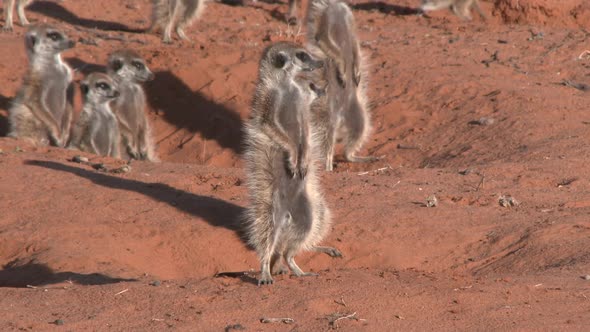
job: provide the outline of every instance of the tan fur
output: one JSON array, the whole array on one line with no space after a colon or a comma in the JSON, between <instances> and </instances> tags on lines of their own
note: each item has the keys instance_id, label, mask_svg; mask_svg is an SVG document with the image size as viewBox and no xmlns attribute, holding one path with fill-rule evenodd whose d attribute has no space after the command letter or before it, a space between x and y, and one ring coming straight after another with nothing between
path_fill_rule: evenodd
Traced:
<instances>
[{"instance_id":1,"label":"tan fur","mask_svg":"<svg viewBox=\"0 0 590 332\"><path fill-rule=\"evenodd\" d=\"M283 258L296 276L315 275L301 271L294 261L294 256L303 250L316 250L335 256L341 255L336 249L327 247L316 247L329 230L330 214L320 190L317 172L316 158L317 148L312 138L309 117L309 107L317 96L313 89L323 85L318 62L312 58L308 61L299 61L295 55L308 52L297 43L279 42L266 49L260 62L259 77L252 106L251 120L245 125L246 139L245 160L250 203L244 217L249 243L256 249L261 261L261 277L258 285L273 283L271 273L283 273L287 271L282 265ZM277 54L285 55L286 62L282 67L275 64ZM317 68L306 70L301 68Z\"/></svg>"},{"instance_id":2,"label":"tan fur","mask_svg":"<svg viewBox=\"0 0 590 332\"><path fill-rule=\"evenodd\" d=\"M362 53L356 32L356 27L352 12L346 3L340 0L309 0L306 20L308 45L317 54L322 53L329 59L326 71L328 83L328 92L314 106L314 128L322 149L322 157L326 163L326 170L331 171L333 166L334 146L338 140L344 144L344 153L347 160L353 162L370 162L379 159L372 156L361 157L357 155L371 133L371 124L366 91L368 81Z\"/></svg>"},{"instance_id":3,"label":"tan fur","mask_svg":"<svg viewBox=\"0 0 590 332\"><path fill-rule=\"evenodd\" d=\"M189 40L184 31L184 28L190 25L195 20L199 18L205 7L205 0L152 0L153 7L151 32L160 29L163 31L163 41L166 43L172 43L172 31L174 28L180 39Z\"/></svg>"},{"instance_id":4,"label":"tan fur","mask_svg":"<svg viewBox=\"0 0 590 332\"><path fill-rule=\"evenodd\" d=\"M9 31L13 31L13 14L15 3L16 1L17 9L17 15L22 26L25 26L29 24L29 22L26 17L25 12L25 7L34 0L9 0L4 0L4 7L5 25L2 30Z\"/></svg>"},{"instance_id":5,"label":"tan fur","mask_svg":"<svg viewBox=\"0 0 590 332\"><path fill-rule=\"evenodd\" d=\"M81 82L81 87L84 103L82 111L78 120L72 130L72 140L69 147L103 156L120 157L119 146L120 137L117 120L110 107L109 102L120 95L113 80L108 75L101 73L91 73L85 80Z\"/></svg>"},{"instance_id":6,"label":"tan fur","mask_svg":"<svg viewBox=\"0 0 590 332\"><path fill-rule=\"evenodd\" d=\"M45 145L49 144L63 147L68 139L72 116L71 100L68 100L68 91L71 87L71 70L61 59L60 53L64 50L73 47L74 43L61 31L48 25L39 25L30 28L25 37L25 43L29 60L29 67L21 87L9 110L9 121L10 125L9 136L28 140L35 144ZM48 36L59 36L60 40L53 40Z\"/></svg>"},{"instance_id":7,"label":"tan fur","mask_svg":"<svg viewBox=\"0 0 590 332\"><path fill-rule=\"evenodd\" d=\"M475 8L481 18L485 20L486 16L482 10L479 4L479 0L423 0L423 3L420 9L425 12L443 9L451 8L456 15L461 18L467 20L471 20L471 8Z\"/></svg>"},{"instance_id":8,"label":"tan fur","mask_svg":"<svg viewBox=\"0 0 590 332\"><path fill-rule=\"evenodd\" d=\"M158 161L155 151L155 147L152 138L151 127L147 118L146 111L146 98L145 93L141 84L146 81L152 80L154 76L138 53L128 49L115 51L109 56L107 70L110 76L115 80L118 89L121 95L117 99L112 102L111 106L118 120L121 137L122 151L125 151L130 158L151 161Z\"/></svg>"}]
</instances>

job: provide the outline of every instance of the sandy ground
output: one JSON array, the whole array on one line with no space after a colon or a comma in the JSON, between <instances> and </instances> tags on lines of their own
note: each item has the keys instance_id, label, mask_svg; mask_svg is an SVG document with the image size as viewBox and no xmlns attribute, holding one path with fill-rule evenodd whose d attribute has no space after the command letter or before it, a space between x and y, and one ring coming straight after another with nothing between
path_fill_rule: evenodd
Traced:
<instances>
[{"instance_id":1,"label":"sandy ground","mask_svg":"<svg viewBox=\"0 0 590 332\"><path fill-rule=\"evenodd\" d=\"M66 1L60 2L39 1L28 7L29 20L63 26L79 44L63 56L76 70L76 81L91 71L102 70L108 53L125 46L139 50L157 76L146 88L161 163L132 162L129 174L110 172L126 162L88 155L92 164L103 163L109 172L69 161L78 152L46 147L34 147L9 138L0 138L0 330L79 330L320 331L338 328L350 331L435 330L587 330L590 325L590 282L581 277L590 274L590 153L589 76L590 5L585 0L533 0L481 2L489 20L464 22L445 11L417 17L413 9L420 1L353 2L363 51L367 57L374 132L364 152L386 157L375 164L353 165L338 160L334 173L322 173L322 181L335 222L325 244L338 247L345 255L340 260L308 252L297 259L301 267L321 274L311 278L277 277L273 287L256 287L257 257L243 242L237 220L247 202L241 159L241 125L248 115L261 49L276 40L303 40L302 31L283 22L287 3L250 2L238 7L210 1L203 18L187 30L193 41L162 45L160 37L139 32L149 25L150 3L146 0ZM8 108L26 70L22 27L17 26L14 33L0 33L0 135L6 135ZM506 208L499 204L500 196L512 196L519 204ZM262 323L260 318L292 318L294 323ZM438 207L426 208L427 196L436 195Z\"/></svg>"}]
</instances>

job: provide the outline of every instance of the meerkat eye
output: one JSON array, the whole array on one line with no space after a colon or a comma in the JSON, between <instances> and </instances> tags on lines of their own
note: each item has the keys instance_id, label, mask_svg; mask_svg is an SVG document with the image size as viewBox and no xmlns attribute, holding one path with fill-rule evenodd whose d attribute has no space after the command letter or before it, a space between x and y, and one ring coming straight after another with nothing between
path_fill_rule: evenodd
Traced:
<instances>
[{"instance_id":1,"label":"meerkat eye","mask_svg":"<svg viewBox=\"0 0 590 332\"><path fill-rule=\"evenodd\" d=\"M47 32L47 37L54 41L59 41L59 40L63 39L62 35L56 32L49 32L48 34Z\"/></svg>"},{"instance_id":2,"label":"meerkat eye","mask_svg":"<svg viewBox=\"0 0 590 332\"><path fill-rule=\"evenodd\" d=\"M142 63L138 61L133 61L132 64L136 69L141 70L145 67L144 66L143 63Z\"/></svg>"},{"instance_id":3,"label":"meerkat eye","mask_svg":"<svg viewBox=\"0 0 590 332\"><path fill-rule=\"evenodd\" d=\"M307 53L303 52L298 52L296 55L296 56L301 62L306 63L310 61L311 59L310 57Z\"/></svg>"},{"instance_id":4,"label":"meerkat eye","mask_svg":"<svg viewBox=\"0 0 590 332\"><path fill-rule=\"evenodd\" d=\"M96 84L96 88L107 91L110 90L110 86L106 83L102 82L100 82Z\"/></svg>"}]
</instances>

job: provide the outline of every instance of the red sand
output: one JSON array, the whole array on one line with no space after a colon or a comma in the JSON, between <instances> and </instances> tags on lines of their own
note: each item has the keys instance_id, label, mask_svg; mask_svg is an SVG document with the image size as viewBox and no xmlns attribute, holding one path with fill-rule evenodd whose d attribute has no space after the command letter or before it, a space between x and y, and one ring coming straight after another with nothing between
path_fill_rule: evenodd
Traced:
<instances>
[{"instance_id":1,"label":"red sand","mask_svg":"<svg viewBox=\"0 0 590 332\"><path fill-rule=\"evenodd\" d=\"M77 71L76 81L90 71L101 69L110 51L127 46L139 50L157 76L147 88L154 131L162 163L133 162L131 173L116 175L67 161L78 152L54 148L35 148L7 137L0 140L0 330L161 330L165 328L206 331L237 330L240 326L250 331L320 331L338 327L344 330L584 330L590 326L590 282L580 277L590 273L590 193L588 92L559 84L565 80L589 85L590 56L578 57L589 47L590 6L583 0L504 0L483 3L489 21L462 22L445 10L418 18L411 11L420 1L402 0L398 3L354 3L363 50L368 57L374 132L364 152L387 157L371 165L337 164L334 172L322 178L334 219L333 230L324 243L338 247L345 257L337 260L321 254L301 254L300 267L321 273L318 278L277 277L273 287L256 287L257 258L237 234L236 219L247 202L240 156L241 123L247 118L256 77L258 57L263 47L276 40L302 40L302 35L281 21L288 8L285 3L249 2L243 7L210 2L203 17L188 30L193 43L161 44L159 36L113 30L147 28L150 6L142 0L106 1L35 2L28 10L30 21L44 21L65 27L81 43L63 55ZM6 112L27 67L22 41L24 29L17 26L14 33L0 33L0 135L6 132ZM500 207L498 197L511 194L520 204L515 207ZM260 323L262 317L290 317L294 324ZM214 278L217 272L253 270L244 276ZM124 162L90 156L92 162L103 162L111 169ZM434 193L440 201L436 208L425 208L426 198ZM474 123L482 117L494 120L489 126ZM354 313L358 319L331 320Z\"/></svg>"}]
</instances>

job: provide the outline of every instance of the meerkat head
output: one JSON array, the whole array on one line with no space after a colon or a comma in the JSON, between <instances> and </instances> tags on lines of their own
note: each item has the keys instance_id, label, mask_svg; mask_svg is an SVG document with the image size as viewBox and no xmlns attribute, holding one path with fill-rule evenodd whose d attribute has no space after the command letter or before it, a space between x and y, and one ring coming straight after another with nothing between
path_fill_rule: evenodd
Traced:
<instances>
[{"instance_id":1,"label":"meerkat head","mask_svg":"<svg viewBox=\"0 0 590 332\"><path fill-rule=\"evenodd\" d=\"M314 55L302 46L298 44L290 42L278 42L266 48L260 62L260 77L272 84L285 79L290 80L304 90L308 90L317 95L322 95L326 85L326 81L324 77L324 61Z\"/></svg>"},{"instance_id":2,"label":"meerkat head","mask_svg":"<svg viewBox=\"0 0 590 332\"><path fill-rule=\"evenodd\" d=\"M29 57L51 57L75 46L75 42L69 39L67 35L60 30L52 26L42 24L44 25L35 25L28 29L25 38L25 45Z\"/></svg>"},{"instance_id":3,"label":"meerkat head","mask_svg":"<svg viewBox=\"0 0 590 332\"><path fill-rule=\"evenodd\" d=\"M138 83L152 80L154 78L154 74L149 69L139 54L131 50L121 50L111 53L108 59L107 70L110 75L114 77L125 81L138 82Z\"/></svg>"},{"instance_id":4,"label":"meerkat head","mask_svg":"<svg viewBox=\"0 0 590 332\"><path fill-rule=\"evenodd\" d=\"M112 100L118 97L120 93L116 88L116 85L113 79L109 76L103 73L90 73L80 84L80 88L85 101L85 103L98 104L98 105L107 103Z\"/></svg>"}]
</instances>

